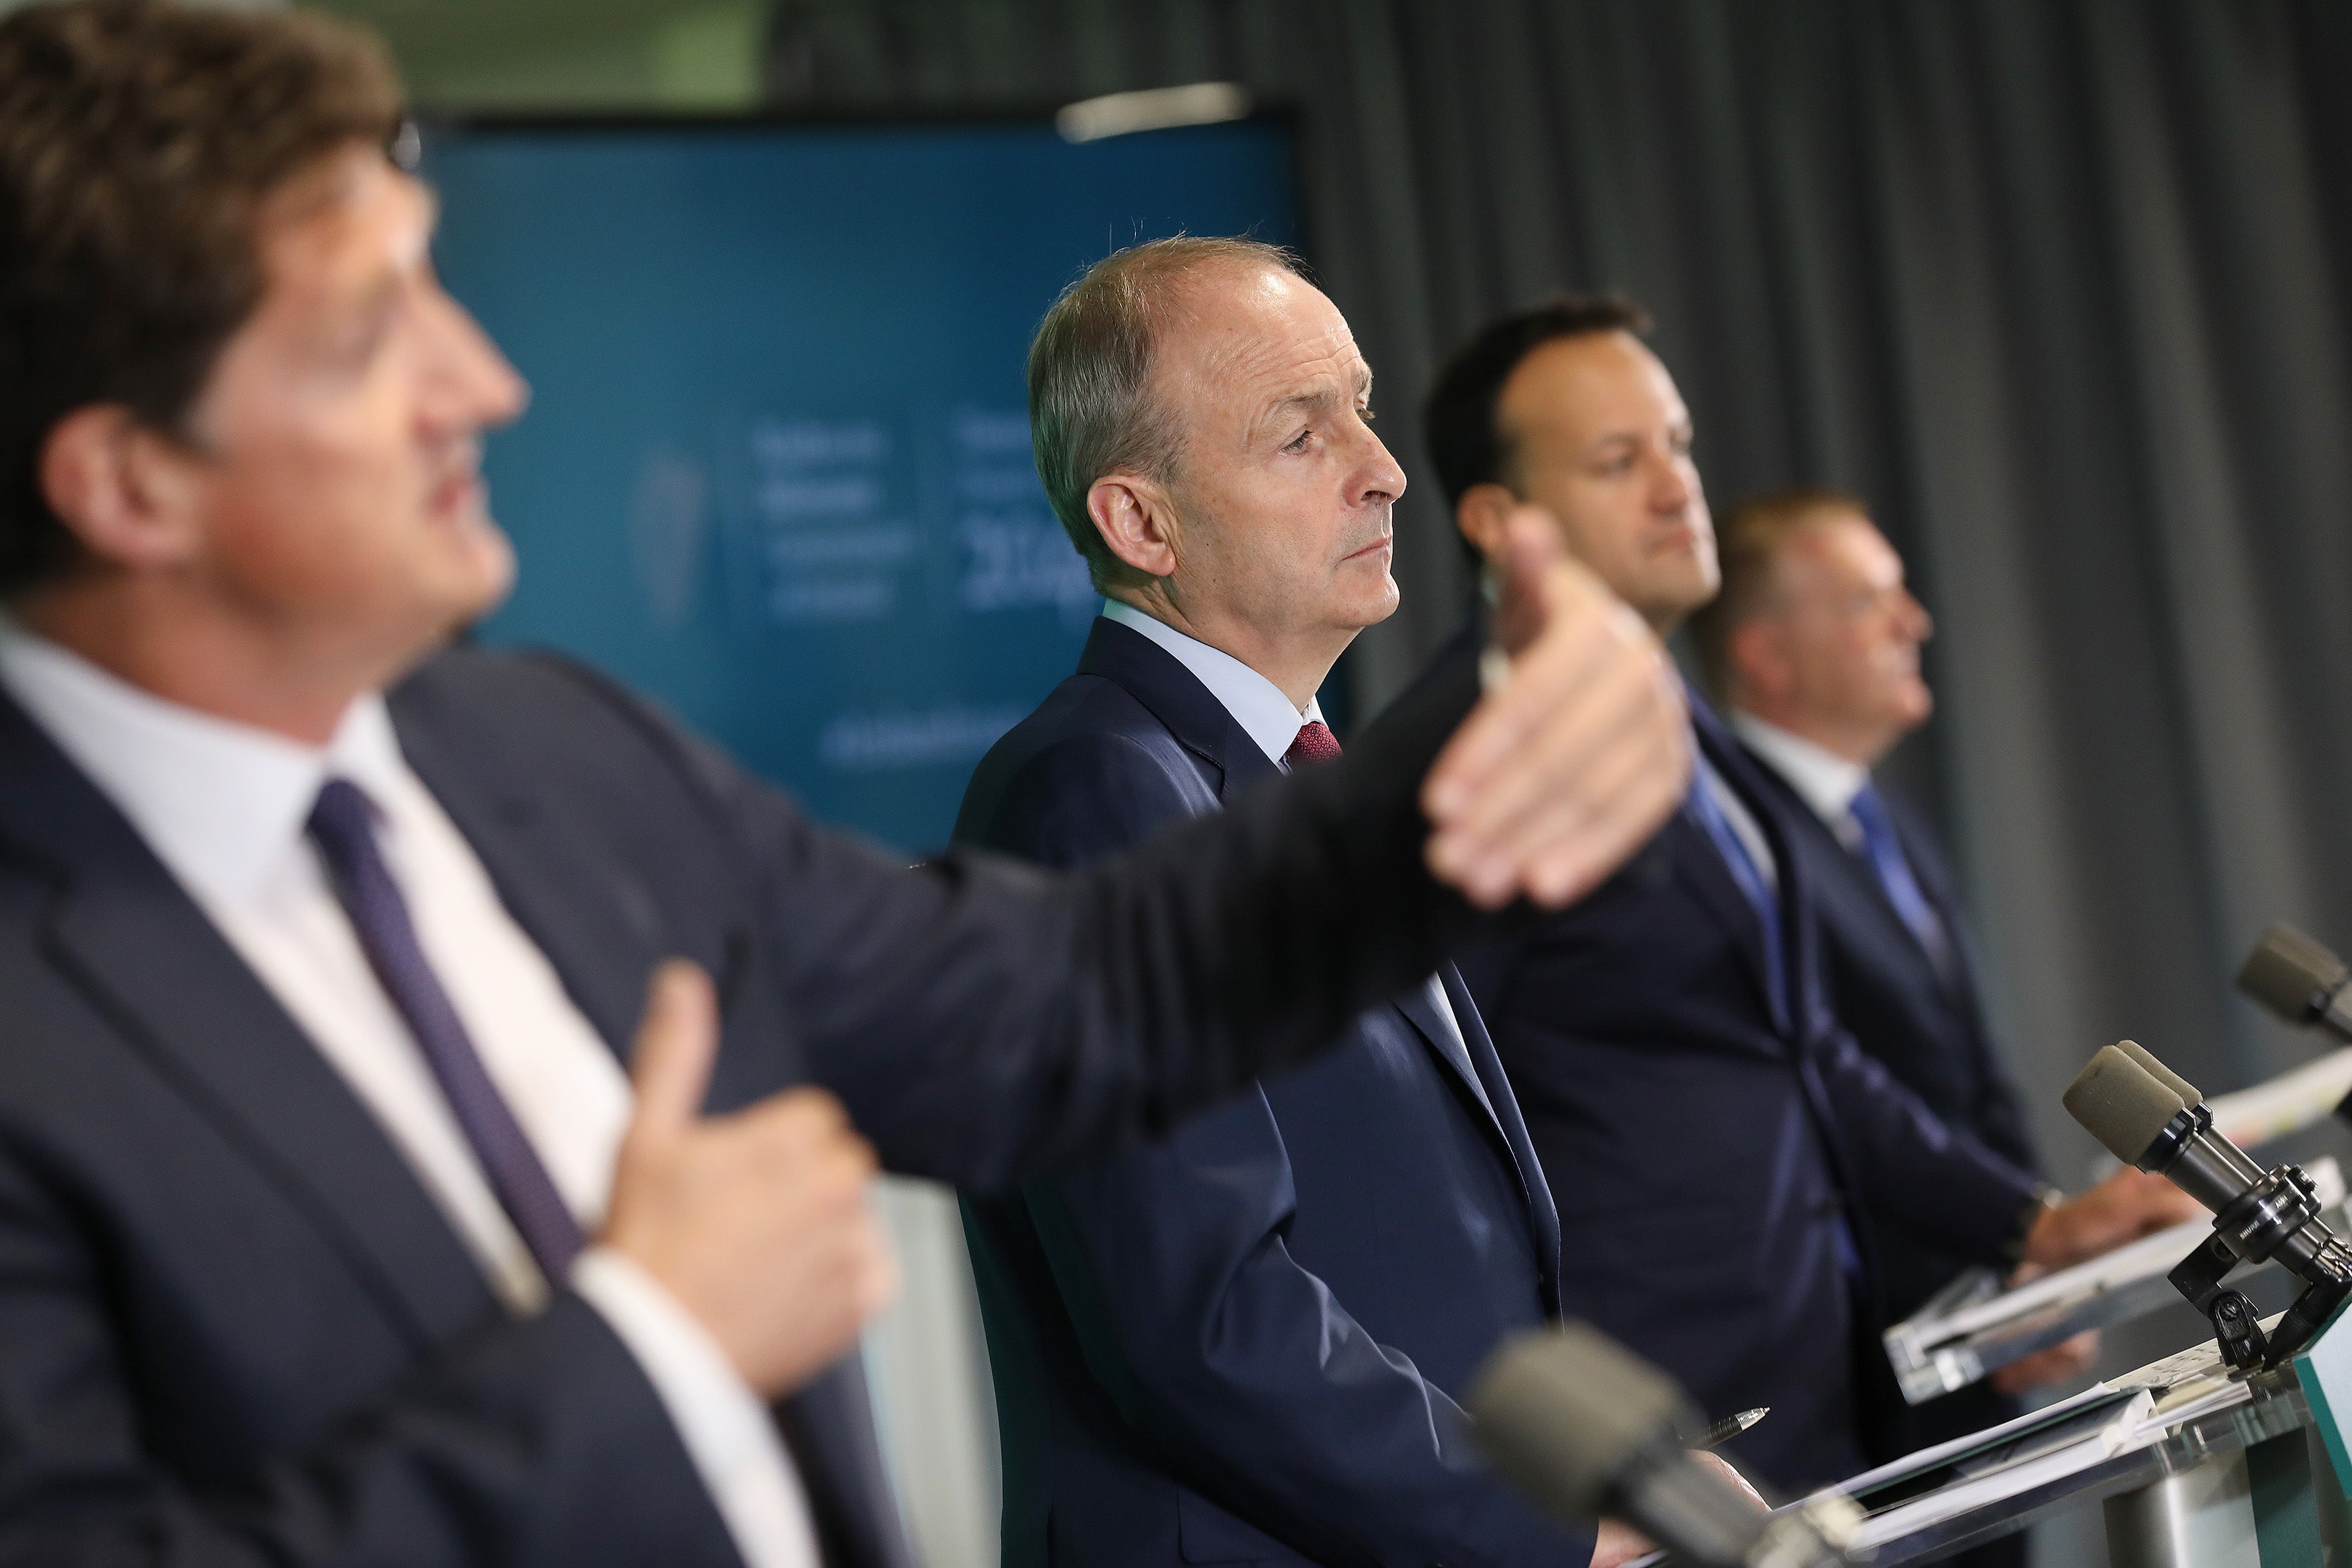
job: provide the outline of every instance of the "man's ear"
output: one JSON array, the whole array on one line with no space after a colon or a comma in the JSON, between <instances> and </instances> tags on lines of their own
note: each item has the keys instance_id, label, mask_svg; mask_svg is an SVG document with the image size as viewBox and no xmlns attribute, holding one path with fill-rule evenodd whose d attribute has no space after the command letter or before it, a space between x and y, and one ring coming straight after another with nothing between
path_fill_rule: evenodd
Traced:
<instances>
[{"instance_id":1,"label":"man's ear","mask_svg":"<svg viewBox=\"0 0 2352 1568\"><path fill-rule=\"evenodd\" d=\"M40 451L38 477L45 500L90 557L131 570L172 566L188 559L198 544L191 453L149 427L121 404L94 404L73 411L50 428Z\"/></svg>"},{"instance_id":2,"label":"man's ear","mask_svg":"<svg viewBox=\"0 0 2352 1568\"><path fill-rule=\"evenodd\" d=\"M1520 503L1504 485L1491 482L1475 485L1465 492L1456 505L1455 520L1462 536L1490 562L1495 561L1505 541L1508 517Z\"/></svg>"},{"instance_id":3,"label":"man's ear","mask_svg":"<svg viewBox=\"0 0 2352 1568\"><path fill-rule=\"evenodd\" d=\"M1088 515L1109 550L1129 567L1156 580L1170 577L1177 570L1180 542L1176 509L1165 489L1155 481L1131 474L1115 474L1097 480L1087 494Z\"/></svg>"},{"instance_id":4,"label":"man's ear","mask_svg":"<svg viewBox=\"0 0 2352 1568\"><path fill-rule=\"evenodd\" d=\"M1727 638L1724 652L1727 676L1734 695L1747 695L1769 700L1784 698L1792 685L1792 670L1780 625L1769 618L1752 618L1733 628Z\"/></svg>"}]
</instances>

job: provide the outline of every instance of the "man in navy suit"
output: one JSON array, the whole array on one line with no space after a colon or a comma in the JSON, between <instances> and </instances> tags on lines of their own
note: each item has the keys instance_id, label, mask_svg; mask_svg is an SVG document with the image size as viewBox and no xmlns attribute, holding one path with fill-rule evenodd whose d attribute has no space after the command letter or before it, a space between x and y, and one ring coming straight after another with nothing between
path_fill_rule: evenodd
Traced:
<instances>
[{"instance_id":1,"label":"man in navy suit","mask_svg":"<svg viewBox=\"0 0 2352 1568\"><path fill-rule=\"evenodd\" d=\"M1434 974L1356 1019L1338 1052L1103 1166L966 1207L996 1382L1004 1459L1004 1562L1022 1568L1232 1563L1579 1564L1619 1561L1635 1543L1619 1526L1604 1541L1549 1523L1478 1460L1457 1398L1500 1338L1558 1313L1560 1258L1552 1201L1492 1044L1451 965ZM1392 612L1391 507L1406 479L1370 427L1370 375L1337 309L1275 248L1242 240L1177 238L1114 254L1070 287L1040 326L1028 372L1036 449L1052 499L1108 600L1074 674L992 749L968 787L957 838L1066 867L1125 850L1167 821L1219 812L1266 781L1337 757L1316 693L1356 633ZM1120 454L1111 426L1157 428L1165 446ZM1105 346L1140 338L1150 352L1118 367ZM1105 395L1123 372L1137 395ZM1302 928L1299 950L1328 938Z\"/></svg>"},{"instance_id":2,"label":"man in navy suit","mask_svg":"<svg viewBox=\"0 0 2352 1568\"><path fill-rule=\"evenodd\" d=\"M1562 1218L1564 1304L1675 1374L1710 1414L1772 1408L1731 1450L1773 1485L1795 1491L1858 1471L1872 1449L1856 1396L1858 1357L1876 1356L1877 1234L1893 1229L1952 1258L2006 1266L2072 1262L2189 1213L2177 1192L2136 1172L2062 1205L2021 1165L1946 1124L1853 1042L1822 988L1812 882L1779 797L1696 692L1691 713L1700 759L1685 808L1607 885L1575 906L1529 921L1507 943L1461 961L1518 1096ZM1716 541L1691 448L1692 423L1669 373L1642 340L1643 317L1624 301L1568 298L1495 322L1458 352L1438 379L1426 408L1432 453L1465 539L1490 556L1508 517L1528 501L1549 511L1567 546L1664 636L1717 591Z\"/></svg>"},{"instance_id":3,"label":"man in navy suit","mask_svg":"<svg viewBox=\"0 0 2352 1568\"><path fill-rule=\"evenodd\" d=\"M399 89L374 43L319 14L78 0L0 20L0 1563L884 1568L907 1563L853 1347L892 1280L866 1202L875 1164L986 1188L1098 1158L1318 1050L1367 1004L1427 974L1483 904L1566 896L1645 833L1681 789L1680 715L1653 640L1621 635L1589 582L1564 566L1514 577L1530 625L1496 694L1465 675L1329 767L1093 873L1058 876L971 855L915 870L829 835L626 692L562 659L450 650L513 573L478 475L482 434L520 411L522 385L432 276L430 194L391 159ZM1522 804L1566 790L1599 828L1553 833Z\"/></svg>"},{"instance_id":4,"label":"man in navy suit","mask_svg":"<svg viewBox=\"0 0 2352 1568\"><path fill-rule=\"evenodd\" d=\"M1978 988L1965 923L1943 855L1924 821L1872 781L1872 768L1934 709L1918 658L1933 622L1906 586L1903 561L1854 497L1806 488L1758 497L1728 511L1719 528L1723 588L1691 621L1692 642L1706 680L1760 776L1774 789L1815 900L1824 974L1833 1010L1858 1043L1942 1119L2025 1169L2037 1165L2017 1091L1996 1055ZM1990 1380L1897 1417L1900 1443L1915 1448L1983 1427L2017 1413L2010 1392L2077 1375L2096 1354L2095 1333L2001 1370ZM1901 1318L1950 1281L1961 1265L1892 1230L1875 1239L1885 1312Z\"/></svg>"}]
</instances>

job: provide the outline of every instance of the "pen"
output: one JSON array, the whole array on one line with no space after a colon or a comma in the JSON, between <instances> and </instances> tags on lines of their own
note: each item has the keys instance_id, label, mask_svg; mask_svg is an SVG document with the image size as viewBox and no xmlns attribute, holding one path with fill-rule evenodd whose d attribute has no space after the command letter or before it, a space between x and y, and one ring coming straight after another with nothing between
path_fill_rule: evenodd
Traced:
<instances>
[{"instance_id":1,"label":"pen","mask_svg":"<svg viewBox=\"0 0 2352 1568\"><path fill-rule=\"evenodd\" d=\"M1754 1408L1726 1417L1712 1424L1697 1447L1702 1449L1711 1449L1748 1429L1769 1415L1770 1406Z\"/></svg>"}]
</instances>

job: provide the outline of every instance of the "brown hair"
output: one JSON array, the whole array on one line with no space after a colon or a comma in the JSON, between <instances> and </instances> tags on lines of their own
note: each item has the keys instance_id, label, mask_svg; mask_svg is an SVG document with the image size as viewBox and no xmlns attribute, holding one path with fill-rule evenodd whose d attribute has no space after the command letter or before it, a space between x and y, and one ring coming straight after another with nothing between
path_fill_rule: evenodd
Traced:
<instances>
[{"instance_id":1,"label":"brown hair","mask_svg":"<svg viewBox=\"0 0 2352 1568\"><path fill-rule=\"evenodd\" d=\"M1136 586L1148 580L1111 552L1087 511L1087 494L1102 476L1125 471L1168 483L1181 450L1181 434L1150 392L1157 341L1181 308L1181 280L1203 266L1234 262L1299 274L1299 259L1288 250L1248 238L1178 236L1131 246L1097 262L1063 291L1043 318L1028 354L1027 375L1034 455L1041 479L1058 520L1087 563L1097 591Z\"/></svg>"},{"instance_id":2,"label":"brown hair","mask_svg":"<svg viewBox=\"0 0 2352 1568\"><path fill-rule=\"evenodd\" d=\"M43 444L60 418L89 404L120 404L156 430L181 431L220 350L258 305L263 287L254 223L263 200L329 154L354 141L385 144L401 124L401 89L394 68L373 35L310 11L226 12L136 0L71 0L24 9L0 21L0 593L11 593L61 571L73 559L72 538L44 500L37 473Z\"/></svg>"},{"instance_id":3,"label":"brown hair","mask_svg":"<svg viewBox=\"0 0 2352 1568\"><path fill-rule=\"evenodd\" d=\"M1734 632L1763 613L1777 585L1777 570L1782 550L1795 534L1811 525L1836 516L1871 517L1866 504L1854 495L1825 487L1792 487L1755 496L1734 507L1716 519L1721 584L1717 597L1692 616L1687 628L1706 685L1719 698L1728 701L1731 673L1728 648Z\"/></svg>"}]
</instances>

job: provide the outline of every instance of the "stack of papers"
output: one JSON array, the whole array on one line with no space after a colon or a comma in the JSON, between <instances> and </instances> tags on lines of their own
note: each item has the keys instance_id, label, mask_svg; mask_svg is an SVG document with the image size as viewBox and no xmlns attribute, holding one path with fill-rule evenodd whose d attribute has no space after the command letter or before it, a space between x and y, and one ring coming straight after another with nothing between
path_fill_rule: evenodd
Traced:
<instances>
[{"instance_id":1,"label":"stack of papers","mask_svg":"<svg viewBox=\"0 0 2352 1568\"><path fill-rule=\"evenodd\" d=\"M2251 1385L2229 1376L2215 1346L2208 1342L2000 1426L1913 1454L1833 1488L1866 1509L1881 1500L1854 1537L1855 1550L1874 1547L2082 1471L2119 1454L2155 1444L2185 1423L2252 1400ZM2266 1331L2280 1322L2275 1315L2264 1323Z\"/></svg>"},{"instance_id":2,"label":"stack of papers","mask_svg":"<svg viewBox=\"0 0 2352 1568\"><path fill-rule=\"evenodd\" d=\"M1883 1333L1883 1343L1907 1400L1915 1404L1969 1385L2000 1367L2081 1332L2160 1309L2180 1299L2165 1277L2211 1234L2210 1218L2200 1218L2127 1244L2094 1260L2005 1291L1985 1277L1972 1286L1948 1291ZM2324 1211L2344 1203L2347 1185L2337 1162L2330 1156L2308 1166Z\"/></svg>"}]
</instances>

